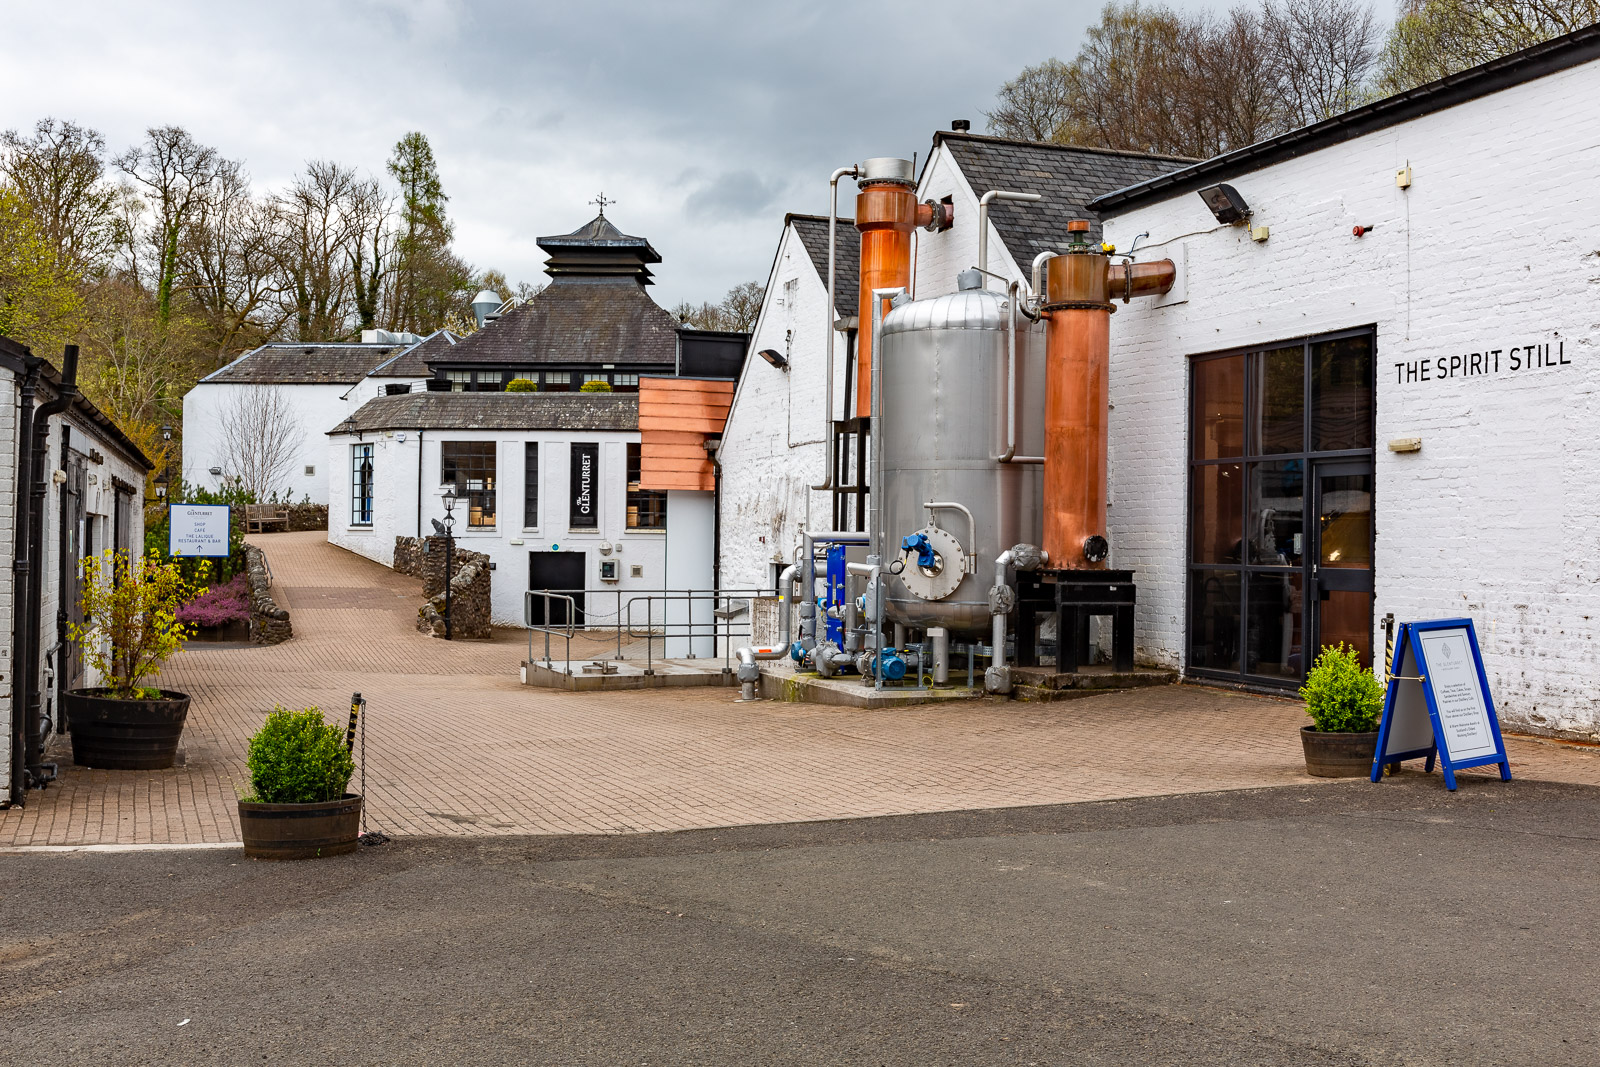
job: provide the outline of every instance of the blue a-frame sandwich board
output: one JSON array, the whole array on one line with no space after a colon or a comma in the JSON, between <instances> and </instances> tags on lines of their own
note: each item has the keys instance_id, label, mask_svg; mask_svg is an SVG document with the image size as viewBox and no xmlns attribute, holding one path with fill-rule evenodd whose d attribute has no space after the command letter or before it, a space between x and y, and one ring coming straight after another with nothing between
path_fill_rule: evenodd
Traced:
<instances>
[{"instance_id":1,"label":"blue a-frame sandwich board","mask_svg":"<svg viewBox=\"0 0 1600 1067\"><path fill-rule=\"evenodd\" d=\"M1457 789L1455 770L1498 763L1502 781L1511 781L1510 769L1473 622L1469 618L1402 623L1395 644L1371 779L1380 782L1386 764L1395 770L1404 759L1426 758L1425 770L1431 773L1437 757L1448 790Z\"/></svg>"}]
</instances>

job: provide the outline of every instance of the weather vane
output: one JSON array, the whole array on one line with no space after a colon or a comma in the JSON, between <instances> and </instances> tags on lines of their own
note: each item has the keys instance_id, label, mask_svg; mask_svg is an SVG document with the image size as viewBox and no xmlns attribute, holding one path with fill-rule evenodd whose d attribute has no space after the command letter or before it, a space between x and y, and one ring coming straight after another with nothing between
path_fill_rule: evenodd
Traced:
<instances>
[{"instance_id":1,"label":"weather vane","mask_svg":"<svg viewBox=\"0 0 1600 1067\"><path fill-rule=\"evenodd\" d=\"M595 199L590 201L590 203L597 205L599 209L599 213L600 217L604 218L604 210L607 205L613 205L617 202L607 198L602 190Z\"/></svg>"}]
</instances>

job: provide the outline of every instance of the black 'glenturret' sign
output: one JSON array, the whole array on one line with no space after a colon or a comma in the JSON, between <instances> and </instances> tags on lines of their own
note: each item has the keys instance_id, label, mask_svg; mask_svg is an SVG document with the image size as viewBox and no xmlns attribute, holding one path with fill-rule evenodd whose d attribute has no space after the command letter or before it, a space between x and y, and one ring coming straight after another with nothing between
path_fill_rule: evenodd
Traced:
<instances>
[{"instance_id":1,"label":"black 'glenturret' sign","mask_svg":"<svg viewBox=\"0 0 1600 1067\"><path fill-rule=\"evenodd\" d=\"M569 527L574 528L598 528L598 443L571 443L570 510Z\"/></svg>"}]
</instances>

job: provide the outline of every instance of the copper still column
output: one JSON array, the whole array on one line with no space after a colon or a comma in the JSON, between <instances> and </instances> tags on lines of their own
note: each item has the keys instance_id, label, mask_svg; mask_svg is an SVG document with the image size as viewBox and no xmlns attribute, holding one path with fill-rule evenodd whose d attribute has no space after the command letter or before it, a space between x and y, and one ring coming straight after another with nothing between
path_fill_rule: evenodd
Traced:
<instances>
[{"instance_id":1,"label":"copper still column","mask_svg":"<svg viewBox=\"0 0 1600 1067\"><path fill-rule=\"evenodd\" d=\"M1072 242L1064 253L1048 260L1047 297L1043 308L1047 322L1043 546L1053 567L1065 569L1104 568L1107 553L1106 528L1107 413L1109 400L1109 336L1108 261L1105 254L1084 242L1090 223L1076 219L1068 225Z\"/></svg>"},{"instance_id":2,"label":"copper still column","mask_svg":"<svg viewBox=\"0 0 1600 1067\"><path fill-rule=\"evenodd\" d=\"M917 223L918 208L912 162L893 158L877 158L863 161L854 221L861 235L858 311L860 324L873 322L872 294L875 289L910 288L911 270L911 234ZM871 415L871 367L873 357L871 331L863 327L857 335L857 416Z\"/></svg>"}]
</instances>

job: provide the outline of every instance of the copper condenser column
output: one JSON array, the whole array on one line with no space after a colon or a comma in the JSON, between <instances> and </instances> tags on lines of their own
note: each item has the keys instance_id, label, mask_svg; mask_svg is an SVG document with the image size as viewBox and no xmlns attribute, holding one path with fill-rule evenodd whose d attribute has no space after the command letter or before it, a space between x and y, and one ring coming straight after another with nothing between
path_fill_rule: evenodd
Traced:
<instances>
[{"instance_id":1,"label":"copper condenser column","mask_svg":"<svg viewBox=\"0 0 1600 1067\"><path fill-rule=\"evenodd\" d=\"M861 326L857 336L857 415L870 416L873 349L870 325L873 321L872 296L874 289L909 288L911 275L911 234L917 223L918 210L912 161L893 158L873 158L862 163L854 224L861 233L858 315Z\"/></svg>"},{"instance_id":2,"label":"copper condenser column","mask_svg":"<svg viewBox=\"0 0 1600 1067\"><path fill-rule=\"evenodd\" d=\"M1053 567L1063 569L1104 568L1108 549L1106 538L1107 416L1109 400L1109 340L1108 257L1085 241L1090 222L1076 219L1068 224L1071 242L1066 251L1048 261L1045 310L1047 325L1043 546Z\"/></svg>"}]
</instances>

